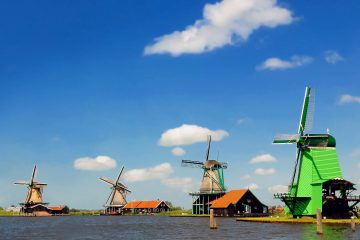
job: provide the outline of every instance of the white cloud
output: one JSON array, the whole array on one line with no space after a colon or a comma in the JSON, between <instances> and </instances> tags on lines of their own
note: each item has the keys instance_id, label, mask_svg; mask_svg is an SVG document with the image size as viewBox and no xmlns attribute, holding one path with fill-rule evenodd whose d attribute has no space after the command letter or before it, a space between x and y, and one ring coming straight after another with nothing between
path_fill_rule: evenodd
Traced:
<instances>
[{"instance_id":1,"label":"white cloud","mask_svg":"<svg viewBox=\"0 0 360 240\"><path fill-rule=\"evenodd\" d=\"M98 171L107 170L115 168L117 164L115 160L107 156L98 156L95 158L85 157L76 159L74 162L74 168L79 170L94 171Z\"/></svg>"},{"instance_id":2,"label":"white cloud","mask_svg":"<svg viewBox=\"0 0 360 240\"><path fill-rule=\"evenodd\" d=\"M237 120L236 123L237 125L241 125L248 121L250 119L248 118L241 118Z\"/></svg>"},{"instance_id":3,"label":"white cloud","mask_svg":"<svg viewBox=\"0 0 360 240\"><path fill-rule=\"evenodd\" d=\"M358 163L358 168L360 168L360 163Z\"/></svg>"},{"instance_id":4,"label":"white cloud","mask_svg":"<svg viewBox=\"0 0 360 240\"><path fill-rule=\"evenodd\" d=\"M173 170L172 166L168 163L163 163L161 164L150 168L134 169L130 170L124 173L124 179L129 182L135 182L151 180L156 179L161 179L159 180L166 179L173 171Z\"/></svg>"},{"instance_id":5,"label":"white cloud","mask_svg":"<svg viewBox=\"0 0 360 240\"><path fill-rule=\"evenodd\" d=\"M252 164L266 162L275 162L277 161L275 157L270 154L261 154L263 155L259 155L252 158L249 163Z\"/></svg>"},{"instance_id":6,"label":"white cloud","mask_svg":"<svg viewBox=\"0 0 360 240\"><path fill-rule=\"evenodd\" d=\"M259 187L258 184L254 183L252 183L245 187L246 188L247 188L251 190L255 190L260 188Z\"/></svg>"},{"instance_id":7,"label":"white cloud","mask_svg":"<svg viewBox=\"0 0 360 240\"><path fill-rule=\"evenodd\" d=\"M340 61L343 61L343 57L337 52L332 50L327 50L329 51L326 51L324 55L325 61L331 64L335 64Z\"/></svg>"},{"instance_id":8,"label":"white cloud","mask_svg":"<svg viewBox=\"0 0 360 240\"><path fill-rule=\"evenodd\" d=\"M260 175L271 175L275 173L277 171L273 168L266 169L262 168L258 168L255 170L255 174Z\"/></svg>"},{"instance_id":9,"label":"white cloud","mask_svg":"<svg viewBox=\"0 0 360 240\"><path fill-rule=\"evenodd\" d=\"M360 105L360 96L353 96L348 94L344 94L343 96L342 94L338 102L340 104L355 103L359 103Z\"/></svg>"},{"instance_id":10,"label":"white cloud","mask_svg":"<svg viewBox=\"0 0 360 240\"><path fill-rule=\"evenodd\" d=\"M247 179L245 180L251 179L251 175L248 174L248 175L243 176L243 179Z\"/></svg>"},{"instance_id":11,"label":"white cloud","mask_svg":"<svg viewBox=\"0 0 360 240\"><path fill-rule=\"evenodd\" d=\"M186 152L183 148L179 147L174 147L176 148L173 148L171 152L172 152L173 155L178 156L182 156L186 154Z\"/></svg>"},{"instance_id":12,"label":"white cloud","mask_svg":"<svg viewBox=\"0 0 360 240\"><path fill-rule=\"evenodd\" d=\"M156 54L170 54L173 56L189 53L195 54L213 50L224 46L233 44L239 40L244 41L256 30L261 27L266 27L273 28L282 25L286 25L292 23L294 19L291 11L283 7L278 6L276 0L225 0L212 4L206 4L203 10L203 18L197 21L192 25L188 26L182 31L178 31L156 38L154 43L145 47L144 52L145 55Z\"/></svg>"},{"instance_id":13,"label":"white cloud","mask_svg":"<svg viewBox=\"0 0 360 240\"><path fill-rule=\"evenodd\" d=\"M169 178L163 179L161 182L165 185L174 188L179 188L184 192L189 192L192 190L193 186L193 182L192 178L186 177L182 178Z\"/></svg>"},{"instance_id":14,"label":"white cloud","mask_svg":"<svg viewBox=\"0 0 360 240\"><path fill-rule=\"evenodd\" d=\"M263 63L256 67L256 69L260 71L263 70L283 70L287 69L300 67L306 64L310 64L313 60L311 57L307 56L294 56L289 59L291 60L283 60L275 57L269 58L263 62Z\"/></svg>"},{"instance_id":15,"label":"white cloud","mask_svg":"<svg viewBox=\"0 0 360 240\"><path fill-rule=\"evenodd\" d=\"M268 188L268 190L269 192L274 193L287 193L288 191L288 186L282 185L275 185Z\"/></svg>"},{"instance_id":16,"label":"white cloud","mask_svg":"<svg viewBox=\"0 0 360 240\"><path fill-rule=\"evenodd\" d=\"M353 159L360 159L360 148L356 149L354 149L350 154L350 158Z\"/></svg>"},{"instance_id":17,"label":"white cloud","mask_svg":"<svg viewBox=\"0 0 360 240\"><path fill-rule=\"evenodd\" d=\"M128 171L124 173L124 179L129 182L138 182L152 180L156 180L154 179L160 180L161 183L171 188L180 189L184 192L190 192L193 186L193 182L192 178L188 177L181 178L179 177L169 177L174 171L170 163L163 163L156 166L150 168L134 169Z\"/></svg>"},{"instance_id":18,"label":"white cloud","mask_svg":"<svg viewBox=\"0 0 360 240\"><path fill-rule=\"evenodd\" d=\"M220 141L225 137L230 136L228 132L224 130L213 130L195 125L184 124L177 128L169 129L162 133L161 137L159 141L159 145L164 146L173 146L190 145L198 142L202 142L207 141L207 135L211 135L213 141Z\"/></svg>"}]
</instances>

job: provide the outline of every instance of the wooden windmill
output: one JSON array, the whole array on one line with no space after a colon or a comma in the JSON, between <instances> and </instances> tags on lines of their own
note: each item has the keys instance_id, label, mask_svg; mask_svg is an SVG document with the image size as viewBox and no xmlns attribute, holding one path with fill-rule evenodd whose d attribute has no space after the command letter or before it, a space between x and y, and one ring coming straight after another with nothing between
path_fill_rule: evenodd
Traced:
<instances>
[{"instance_id":1,"label":"wooden windmill","mask_svg":"<svg viewBox=\"0 0 360 240\"><path fill-rule=\"evenodd\" d=\"M117 215L122 213L122 209L125 204L127 203L126 199L126 195L131 192L130 190L121 183L119 181L124 169L124 166L123 166L116 180L115 181L111 179L103 177L99 179L111 185L111 191L109 196L104 206L105 208L105 214L112 215Z\"/></svg>"},{"instance_id":2,"label":"wooden windmill","mask_svg":"<svg viewBox=\"0 0 360 240\"><path fill-rule=\"evenodd\" d=\"M36 165L35 165L31 175L31 178L29 182L25 181L18 181L14 183L18 185L23 185L27 186L28 189L25 200L23 203L19 204L23 206L22 211L26 213L28 209L31 208L36 205L45 205L47 204L43 202L43 199L42 194L43 188L48 185L45 183L41 183L36 181L37 170Z\"/></svg>"},{"instance_id":3,"label":"wooden windmill","mask_svg":"<svg viewBox=\"0 0 360 240\"><path fill-rule=\"evenodd\" d=\"M216 160L209 160L209 157L211 145L211 136L208 136L208 145L204 162L189 160L182 160L182 167L192 167L199 168L203 169L203 174L199 193L189 193L193 198L193 214L209 214L209 202L216 199L220 197L226 193L226 188L224 182L224 177L223 170L227 168L227 163L223 162L219 162Z\"/></svg>"}]
</instances>

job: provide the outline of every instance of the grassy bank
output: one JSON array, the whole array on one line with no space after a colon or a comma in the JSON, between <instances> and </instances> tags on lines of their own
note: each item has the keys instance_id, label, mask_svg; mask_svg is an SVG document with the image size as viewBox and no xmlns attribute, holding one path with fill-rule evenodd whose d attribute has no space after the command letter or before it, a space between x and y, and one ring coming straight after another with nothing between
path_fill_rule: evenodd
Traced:
<instances>
[{"instance_id":1,"label":"grassy bank","mask_svg":"<svg viewBox=\"0 0 360 240\"><path fill-rule=\"evenodd\" d=\"M0 216L19 216L19 213L17 212L11 212L3 210L0 210Z\"/></svg>"},{"instance_id":2,"label":"grassy bank","mask_svg":"<svg viewBox=\"0 0 360 240\"><path fill-rule=\"evenodd\" d=\"M70 209L69 215L72 216L92 216L101 215L99 214L104 211L100 210L82 210L74 209Z\"/></svg>"},{"instance_id":3,"label":"grassy bank","mask_svg":"<svg viewBox=\"0 0 360 240\"><path fill-rule=\"evenodd\" d=\"M193 215L191 210L172 210L174 211L163 212L155 214L157 216L162 216L179 217L208 217L210 216L206 214L202 215Z\"/></svg>"},{"instance_id":4,"label":"grassy bank","mask_svg":"<svg viewBox=\"0 0 360 240\"><path fill-rule=\"evenodd\" d=\"M313 224L317 223L315 218L306 217L298 219L295 219L291 217L259 217L257 218L238 218L235 220L239 221L252 222L273 223L283 223L302 224ZM349 219L323 219L323 223L326 224L350 224L351 220ZM360 219L355 219L356 224L360 224Z\"/></svg>"}]
</instances>

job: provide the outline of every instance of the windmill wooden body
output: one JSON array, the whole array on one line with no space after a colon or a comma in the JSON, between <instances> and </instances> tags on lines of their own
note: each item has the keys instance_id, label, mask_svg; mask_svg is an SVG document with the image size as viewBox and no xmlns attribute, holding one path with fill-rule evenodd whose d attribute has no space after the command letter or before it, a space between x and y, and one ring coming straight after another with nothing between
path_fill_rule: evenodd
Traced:
<instances>
[{"instance_id":1,"label":"windmill wooden body","mask_svg":"<svg viewBox=\"0 0 360 240\"><path fill-rule=\"evenodd\" d=\"M287 193L279 193L275 194L275 198L282 200L286 206L286 210L295 217L300 216L315 216L318 208L322 209L323 215L330 218L347 218L356 213L353 211L355 206L360 200L360 196L350 196L351 192L355 190L353 183L343 179L338 157L336 150L336 141L334 137L329 134L310 134L307 132L311 129L314 107L314 95L309 87L307 87L305 93L304 101L301 114L299 128L297 134L288 134L278 135L273 142L275 144L285 144L296 143L297 149L295 165L290 184Z\"/></svg>"},{"instance_id":2,"label":"windmill wooden body","mask_svg":"<svg viewBox=\"0 0 360 240\"><path fill-rule=\"evenodd\" d=\"M126 199L126 195L131 192L131 191L126 188L123 184L119 182L124 169L124 167L123 166L116 180L115 181L111 179L103 177L99 179L111 185L111 191L104 206L106 210L103 212L107 215L118 215L122 214L122 209L126 204L127 203Z\"/></svg>"},{"instance_id":3,"label":"windmill wooden body","mask_svg":"<svg viewBox=\"0 0 360 240\"><path fill-rule=\"evenodd\" d=\"M204 162L188 160L182 160L182 167L192 167L199 168L203 169L203 174L199 192L189 193L193 197L192 212L194 214L209 214L210 208L208 203L222 196L226 193L226 188L224 182L224 177L223 170L227 168L227 163L223 162L219 162L216 160L209 160L209 156L211 144L211 136L208 137L208 147L206 153L205 161Z\"/></svg>"},{"instance_id":4,"label":"windmill wooden body","mask_svg":"<svg viewBox=\"0 0 360 240\"><path fill-rule=\"evenodd\" d=\"M37 170L37 166L35 165L32 172L31 178L29 182L25 181L18 181L14 183L17 185L23 185L27 186L28 189L26 197L24 202L19 204L22 206L21 211L21 213L32 213L35 211L42 211L46 212L47 210L46 205L48 204L43 201L43 195L42 197L43 188L48 185L45 183L41 183L36 181Z\"/></svg>"}]
</instances>

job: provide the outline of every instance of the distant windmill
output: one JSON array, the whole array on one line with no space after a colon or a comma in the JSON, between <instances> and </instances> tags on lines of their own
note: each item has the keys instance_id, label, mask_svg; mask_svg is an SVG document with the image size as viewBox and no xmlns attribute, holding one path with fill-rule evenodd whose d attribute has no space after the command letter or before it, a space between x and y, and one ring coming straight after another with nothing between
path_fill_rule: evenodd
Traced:
<instances>
[{"instance_id":1,"label":"distant windmill","mask_svg":"<svg viewBox=\"0 0 360 240\"><path fill-rule=\"evenodd\" d=\"M182 160L182 167L188 167L203 168L203 175L200 187L200 191L197 193L190 193L191 196L193 196L193 214L207 214L209 211L209 207L208 202L209 202L220 197L226 193L226 187L225 187L223 170L227 168L227 163L223 162L219 162L216 160L209 160L209 157L211 145L211 136L208 136L208 145L204 162L188 160Z\"/></svg>"},{"instance_id":2,"label":"distant windmill","mask_svg":"<svg viewBox=\"0 0 360 240\"><path fill-rule=\"evenodd\" d=\"M123 166L115 182L114 180L104 177L99 179L111 185L111 191L109 196L104 206L105 208L105 214L109 214L113 215L120 214L123 207L127 202L126 199L126 195L131 192L130 190L121 183L119 181L124 169L124 166Z\"/></svg>"},{"instance_id":3,"label":"distant windmill","mask_svg":"<svg viewBox=\"0 0 360 240\"><path fill-rule=\"evenodd\" d=\"M36 165L35 164L31 177L30 182L23 181L19 181L15 182L15 184L20 185L26 185L28 188L28 190L26 198L23 204L22 202L22 205L26 206L24 207L29 207L32 205L40 204L44 204L43 202L42 193L42 188L48 185L45 183L40 183L36 181L37 169Z\"/></svg>"}]
</instances>

